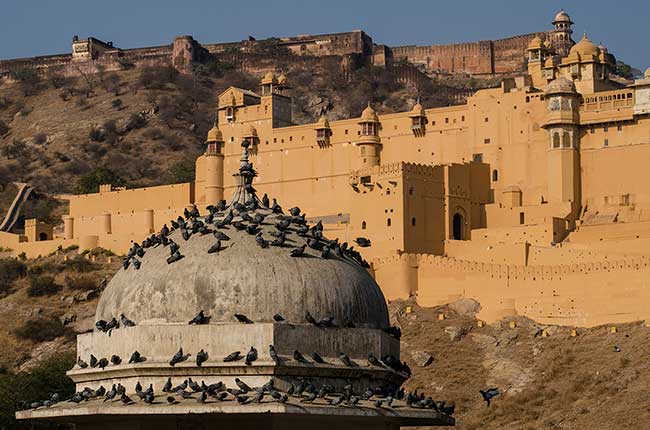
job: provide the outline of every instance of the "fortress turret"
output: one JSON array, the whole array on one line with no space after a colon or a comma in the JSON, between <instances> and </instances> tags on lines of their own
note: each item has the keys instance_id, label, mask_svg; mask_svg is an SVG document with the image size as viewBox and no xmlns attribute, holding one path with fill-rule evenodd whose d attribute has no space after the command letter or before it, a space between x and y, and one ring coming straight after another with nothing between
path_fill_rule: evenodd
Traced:
<instances>
[{"instance_id":1,"label":"fortress turret","mask_svg":"<svg viewBox=\"0 0 650 430\"><path fill-rule=\"evenodd\" d=\"M209 131L206 138L205 167L205 191L206 205L214 204L223 199L224 194L223 187L224 160L223 149L224 140L222 134L216 123Z\"/></svg>"},{"instance_id":2,"label":"fortress turret","mask_svg":"<svg viewBox=\"0 0 650 430\"><path fill-rule=\"evenodd\" d=\"M562 9L556 15L552 23L554 26L554 30L551 34L551 43L555 53L563 57L567 56L571 48L574 44L573 40L571 39L573 22L571 20L568 14Z\"/></svg>"},{"instance_id":3,"label":"fortress turret","mask_svg":"<svg viewBox=\"0 0 650 430\"><path fill-rule=\"evenodd\" d=\"M580 169L578 152L579 132L578 126L579 122L579 95L573 82L563 77L552 80L545 90L546 97L548 101L546 119L543 127L548 131L548 173L549 203L565 203L569 202L578 204L580 199Z\"/></svg>"},{"instance_id":4,"label":"fortress turret","mask_svg":"<svg viewBox=\"0 0 650 430\"><path fill-rule=\"evenodd\" d=\"M369 104L362 113L358 123L361 129L356 144L359 148L359 156L358 168L370 167L380 165L380 153L382 145L379 135L380 123L375 111Z\"/></svg>"},{"instance_id":5,"label":"fortress turret","mask_svg":"<svg viewBox=\"0 0 650 430\"><path fill-rule=\"evenodd\" d=\"M324 147L328 146L330 141L331 131L329 122L326 116L322 115L319 120L315 127L316 135L316 139L319 146Z\"/></svg>"}]
</instances>

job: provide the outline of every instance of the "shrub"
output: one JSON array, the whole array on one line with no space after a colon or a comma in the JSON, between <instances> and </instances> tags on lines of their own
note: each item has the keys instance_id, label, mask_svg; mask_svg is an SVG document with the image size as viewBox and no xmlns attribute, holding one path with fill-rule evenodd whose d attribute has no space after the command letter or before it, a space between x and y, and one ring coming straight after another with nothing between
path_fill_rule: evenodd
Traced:
<instances>
[{"instance_id":1,"label":"shrub","mask_svg":"<svg viewBox=\"0 0 650 430\"><path fill-rule=\"evenodd\" d=\"M86 97L81 96L77 96L75 99L75 105L81 109L79 110L85 110L89 108L90 107Z\"/></svg>"},{"instance_id":2,"label":"shrub","mask_svg":"<svg viewBox=\"0 0 650 430\"><path fill-rule=\"evenodd\" d=\"M144 131L143 136L147 139L154 140L158 140L164 137L163 133L159 128L155 127L154 128L150 128Z\"/></svg>"},{"instance_id":3,"label":"shrub","mask_svg":"<svg viewBox=\"0 0 650 430\"><path fill-rule=\"evenodd\" d=\"M60 285L56 284L54 279L52 276L40 275L34 275L30 277L30 284L27 290L27 295L31 297L35 297L55 294L62 289Z\"/></svg>"},{"instance_id":4,"label":"shrub","mask_svg":"<svg viewBox=\"0 0 650 430\"><path fill-rule=\"evenodd\" d=\"M37 401L44 400L53 394L58 393L62 399L70 397L75 392L75 386L72 380L66 376L66 371L73 367L76 360L74 351L62 353L56 353L42 361L34 368L29 371L12 374L10 373L0 375L0 428L7 429L26 428L24 424L18 427L15 417L16 405L22 402L27 404ZM58 428L41 423L36 428L32 423L28 427L41 429L50 428Z\"/></svg>"},{"instance_id":5,"label":"shrub","mask_svg":"<svg viewBox=\"0 0 650 430\"><path fill-rule=\"evenodd\" d=\"M15 280L25 276L27 272L27 266L23 262L16 259L7 258L3 259L0 259L0 293L7 293Z\"/></svg>"},{"instance_id":6,"label":"shrub","mask_svg":"<svg viewBox=\"0 0 650 430\"><path fill-rule=\"evenodd\" d=\"M133 62L127 59L123 58L118 58L117 61L119 65L122 70L127 70L132 69L135 65Z\"/></svg>"},{"instance_id":7,"label":"shrub","mask_svg":"<svg viewBox=\"0 0 650 430\"><path fill-rule=\"evenodd\" d=\"M100 142L104 141L104 135L102 131L99 127L98 127L93 126L89 132L89 139L92 141L96 142Z\"/></svg>"},{"instance_id":8,"label":"shrub","mask_svg":"<svg viewBox=\"0 0 650 430\"><path fill-rule=\"evenodd\" d=\"M80 177L77 184L77 194L86 194L99 192L99 186L103 184L111 184L115 186L125 186L126 182L125 180L108 168L100 167Z\"/></svg>"},{"instance_id":9,"label":"shrub","mask_svg":"<svg viewBox=\"0 0 650 430\"><path fill-rule=\"evenodd\" d=\"M166 85L175 82L179 72L174 68L169 66L163 67L151 66L153 67L145 67L141 69L139 79L138 81L141 86L148 89L164 89Z\"/></svg>"},{"instance_id":10,"label":"shrub","mask_svg":"<svg viewBox=\"0 0 650 430\"><path fill-rule=\"evenodd\" d=\"M124 125L124 131L126 132L146 126L147 122L144 116L137 113L132 113L129 117Z\"/></svg>"},{"instance_id":11,"label":"shrub","mask_svg":"<svg viewBox=\"0 0 650 430\"><path fill-rule=\"evenodd\" d=\"M2 148L2 155L9 159L15 159L21 157L25 152L26 148L26 144L22 141L17 139L13 139L12 143L9 143Z\"/></svg>"},{"instance_id":12,"label":"shrub","mask_svg":"<svg viewBox=\"0 0 650 430\"><path fill-rule=\"evenodd\" d=\"M0 98L0 111L7 109L11 104L13 102L8 98L3 96L1 97Z\"/></svg>"},{"instance_id":13,"label":"shrub","mask_svg":"<svg viewBox=\"0 0 650 430\"><path fill-rule=\"evenodd\" d=\"M13 79L19 82L23 93L26 96L33 95L37 93L39 89L41 80L39 74L35 70L27 68L23 68L12 71L11 75Z\"/></svg>"},{"instance_id":14,"label":"shrub","mask_svg":"<svg viewBox=\"0 0 650 430\"><path fill-rule=\"evenodd\" d=\"M169 169L168 176L170 183L182 183L191 182L195 180L195 165L194 161L188 158L175 162Z\"/></svg>"},{"instance_id":15,"label":"shrub","mask_svg":"<svg viewBox=\"0 0 650 430\"><path fill-rule=\"evenodd\" d=\"M123 101L119 98L115 98L111 103L112 107L117 110L121 110L123 106Z\"/></svg>"},{"instance_id":16,"label":"shrub","mask_svg":"<svg viewBox=\"0 0 650 430\"><path fill-rule=\"evenodd\" d=\"M60 320L57 318L39 318L28 320L14 331L15 335L20 338L38 342L50 341L65 334L67 331Z\"/></svg>"},{"instance_id":17,"label":"shrub","mask_svg":"<svg viewBox=\"0 0 650 430\"><path fill-rule=\"evenodd\" d=\"M116 96L118 96L120 92L120 77L115 73L108 73L102 81L102 85L106 92L112 93Z\"/></svg>"},{"instance_id":18,"label":"shrub","mask_svg":"<svg viewBox=\"0 0 650 430\"><path fill-rule=\"evenodd\" d=\"M69 270L80 273L86 273L94 271L99 269L99 267L96 263L92 262L81 256L78 255L71 259L63 262L62 265L64 269Z\"/></svg>"},{"instance_id":19,"label":"shrub","mask_svg":"<svg viewBox=\"0 0 650 430\"><path fill-rule=\"evenodd\" d=\"M67 276L65 278L65 283L67 287L73 290L88 291L93 290L97 288L97 283L93 277L89 276L79 276L75 277Z\"/></svg>"},{"instance_id":20,"label":"shrub","mask_svg":"<svg viewBox=\"0 0 650 430\"><path fill-rule=\"evenodd\" d=\"M118 133L116 124L115 120L108 120L104 122L102 127L102 131L104 138L104 140L110 144L114 144L118 138Z\"/></svg>"},{"instance_id":21,"label":"shrub","mask_svg":"<svg viewBox=\"0 0 650 430\"><path fill-rule=\"evenodd\" d=\"M46 143L47 141L47 135L43 133L36 133L33 137L33 143L37 145L41 145Z\"/></svg>"},{"instance_id":22,"label":"shrub","mask_svg":"<svg viewBox=\"0 0 650 430\"><path fill-rule=\"evenodd\" d=\"M8 133L9 132L9 128L5 122L0 119L0 136L2 136Z\"/></svg>"}]
</instances>

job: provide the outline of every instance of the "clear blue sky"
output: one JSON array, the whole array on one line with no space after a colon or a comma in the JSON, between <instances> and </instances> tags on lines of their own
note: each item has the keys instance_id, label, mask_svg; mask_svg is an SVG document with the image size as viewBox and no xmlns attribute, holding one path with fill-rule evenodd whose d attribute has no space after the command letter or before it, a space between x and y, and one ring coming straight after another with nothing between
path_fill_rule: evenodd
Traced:
<instances>
[{"instance_id":1,"label":"clear blue sky","mask_svg":"<svg viewBox=\"0 0 650 430\"><path fill-rule=\"evenodd\" d=\"M620 59L642 69L650 66L650 45L647 41L648 21L650 14L650 1L583 0L575 1L540 0L453 0L449 1L425 0L228 0L102 0L4 0L0 13L0 59L70 52L70 40L75 33L81 37L93 36L111 42L121 48L169 44L175 35L190 34L202 42L238 41L252 35L257 38L335 32L363 29L372 36L375 42L391 45L412 44L437 44L499 38L505 36L548 29L554 13L563 6L574 20L574 39L579 39L586 30L594 42L603 43Z\"/></svg>"}]
</instances>

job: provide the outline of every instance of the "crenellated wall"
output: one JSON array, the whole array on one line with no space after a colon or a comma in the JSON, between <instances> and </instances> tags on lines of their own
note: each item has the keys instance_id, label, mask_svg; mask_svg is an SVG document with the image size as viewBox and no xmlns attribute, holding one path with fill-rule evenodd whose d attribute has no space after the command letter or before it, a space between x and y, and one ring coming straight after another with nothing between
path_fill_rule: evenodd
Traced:
<instances>
[{"instance_id":1,"label":"crenellated wall","mask_svg":"<svg viewBox=\"0 0 650 430\"><path fill-rule=\"evenodd\" d=\"M478 262L425 254L401 254L374 260L372 264L377 281L383 287L384 293L389 300L416 296L419 305L428 307L445 304L462 297L474 298L481 303L482 310L478 317L488 322L510 315L524 315L543 323L589 326L593 326L613 321L626 322L648 319L650 315L647 304L650 299L650 256L629 257L617 260L570 264L542 265L532 266Z\"/></svg>"}]
</instances>

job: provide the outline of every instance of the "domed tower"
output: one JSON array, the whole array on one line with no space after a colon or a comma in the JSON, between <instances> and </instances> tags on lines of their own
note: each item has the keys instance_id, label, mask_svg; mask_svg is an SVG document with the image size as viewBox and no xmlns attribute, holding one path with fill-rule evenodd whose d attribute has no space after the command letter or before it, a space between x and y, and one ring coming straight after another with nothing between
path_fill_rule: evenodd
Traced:
<instances>
[{"instance_id":1,"label":"domed tower","mask_svg":"<svg viewBox=\"0 0 650 430\"><path fill-rule=\"evenodd\" d=\"M416 137L423 137L426 133L426 125L428 122L425 111L422 105L419 100L414 106L412 110L409 115L409 117L411 120L411 129Z\"/></svg>"},{"instance_id":2,"label":"domed tower","mask_svg":"<svg viewBox=\"0 0 650 430\"><path fill-rule=\"evenodd\" d=\"M278 83L277 79L273 72L267 72L262 79L260 83L261 94L262 96L271 95L274 91L274 90Z\"/></svg>"},{"instance_id":3,"label":"domed tower","mask_svg":"<svg viewBox=\"0 0 650 430\"><path fill-rule=\"evenodd\" d=\"M382 145L379 135L380 123L377 114L368 102L368 106L363 111L359 121L360 129L359 137L355 143L359 147L358 160L358 168L372 167L380 164L380 153Z\"/></svg>"},{"instance_id":4,"label":"domed tower","mask_svg":"<svg viewBox=\"0 0 650 430\"><path fill-rule=\"evenodd\" d=\"M579 95L573 82L563 77L559 77L551 82L544 91L548 101L546 118L543 127L548 131L548 190L550 203L572 203L575 215L580 201L580 169L578 152L579 144Z\"/></svg>"},{"instance_id":5,"label":"domed tower","mask_svg":"<svg viewBox=\"0 0 650 430\"><path fill-rule=\"evenodd\" d=\"M567 55L574 43L571 37L572 33L572 27L573 23L567 13L562 9L556 14L552 23L554 25L554 29L551 35L551 43L554 50L557 54L563 57Z\"/></svg>"},{"instance_id":6,"label":"domed tower","mask_svg":"<svg viewBox=\"0 0 650 430\"><path fill-rule=\"evenodd\" d=\"M224 142L222 134L216 123L208 132L206 140L206 150L204 154L205 158L205 195L206 205L213 205L223 199L224 191L223 192L224 163L223 146Z\"/></svg>"},{"instance_id":7,"label":"domed tower","mask_svg":"<svg viewBox=\"0 0 650 430\"><path fill-rule=\"evenodd\" d=\"M330 141L331 131L330 125L326 115L322 114L319 120L314 128L316 132L316 140L320 147L325 147L329 146Z\"/></svg>"}]
</instances>

